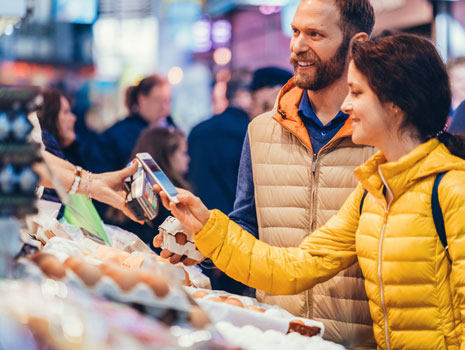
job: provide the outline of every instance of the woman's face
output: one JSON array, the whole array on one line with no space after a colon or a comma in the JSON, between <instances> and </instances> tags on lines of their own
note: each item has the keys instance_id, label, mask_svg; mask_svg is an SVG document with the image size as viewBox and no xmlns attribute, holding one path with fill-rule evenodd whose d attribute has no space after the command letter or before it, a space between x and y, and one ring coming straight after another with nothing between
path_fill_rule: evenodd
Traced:
<instances>
[{"instance_id":1,"label":"woman's face","mask_svg":"<svg viewBox=\"0 0 465 350\"><path fill-rule=\"evenodd\" d=\"M184 176L188 171L188 168L190 160L190 159L187 152L187 143L185 139L183 138L180 142L179 146L173 154L171 158L171 165L174 173Z\"/></svg>"},{"instance_id":2,"label":"woman's face","mask_svg":"<svg viewBox=\"0 0 465 350\"><path fill-rule=\"evenodd\" d=\"M341 108L344 113L348 114L352 121L353 130L352 139L354 143L373 146L379 149L389 141L390 136L397 132L398 126L393 115L393 105L388 103L383 104L379 101L378 97L370 87L366 77L358 71L352 60L349 65L348 76L349 93L343 103Z\"/></svg>"},{"instance_id":3,"label":"woman's face","mask_svg":"<svg viewBox=\"0 0 465 350\"><path fill-rule=\"evenodd\" d=\"M58 117L58 130L60 137L61 146L66 147L70 145L75 141L76 137L74 127L76 121L76 117L71 111L70 105L68 100L64 96L60 96L60 109Z\"/></svg>"}]
</instances>

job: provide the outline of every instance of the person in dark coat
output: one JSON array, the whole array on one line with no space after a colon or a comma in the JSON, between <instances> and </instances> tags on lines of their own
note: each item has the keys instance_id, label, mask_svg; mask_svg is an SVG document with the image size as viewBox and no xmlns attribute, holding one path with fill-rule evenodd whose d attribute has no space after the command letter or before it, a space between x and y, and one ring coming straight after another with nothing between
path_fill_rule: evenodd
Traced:
<instances>
[{"instance_id":1,"label":"person in dark coat","mask_svg":"<svg viewBox=\"0 0 465 350\"><path fill-rule=\"evenodd\" d=\"M155 74L147 77L141 80L138 85L129 87L126 92L126 106L130 115L123 120L118 122L101 134L100 142L101 151L103 155L103 162L101 171L112 171L124 168L129 160L137 140L144 129L151 125L157 125L168 117L170 112L171 90L168 81L164 78Z\"/></svg>"},{"instance_id":2,"label":"person in dark coat","mask_svg":"<svg viewBox=\"0 0 465 350\"><path fill-rule=\"evenodd\" d=\"M226 96L230 106L223 112L195 126L191 131L188 138L188 150L191 161L188 177L194 192L210 208L222 208L226 213L232 210L235 197L238 170L243 140L247 131L247 127L250 120L248 112L251 104L251 98L248 89L248 81L239 76L231 78L227 85Z\"/></svg>"},{"instance_id":3,"label":"person in dark coat","mask_svg":"<svg viewBox=\"0 0 465 350\"><path fill-rule=\"evenodd\" d=\"M453 115L451 123L449 127L448 131L453 134L458 134L465 135L465 101L461 101L463 102L458 106Z\"/></svg>"},{"instance_id":4,"label":"person in dark coat","mask_svg":"<svg viewBox=\"0 0 465 350\"><path fill-rule=\"evenodd\" d=\"M195 194L200 197L208 208L219 208L227 213L232 211L236 194L237 179L242 147L252 113L262 113L272 107L281 86L285 84L292 76L292 74L279 68L267 67L256 70L253 74L251 82L243 75L233 75L227 85L226 96L230 106L222 113L214 116L193 128L188 138L188 149L190 160L189 179ZM210 269L204 269L204 273L210 277L214 289L225 290L232 293L239 294L249 293L249 288L238 282L231 279L215 268Z\"/></svg>"}]
</instances>

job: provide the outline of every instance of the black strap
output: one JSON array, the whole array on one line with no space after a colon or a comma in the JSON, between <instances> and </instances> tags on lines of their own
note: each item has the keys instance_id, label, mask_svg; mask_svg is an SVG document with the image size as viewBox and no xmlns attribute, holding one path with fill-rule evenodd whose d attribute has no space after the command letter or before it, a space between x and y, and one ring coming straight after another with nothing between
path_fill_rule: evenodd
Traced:
<instances>
[{"instance_id":1,"label":"black strap","mask_svg":"<svg viewBox=\"0 0 465 350\"><path fill-rule=\"evenodd\" d=\"M438 174L435 179L432 192L431 202L433 218L436 230L438 234L440 240L447 252L448 246L444 223L443 214L440 205L438 195L438 188L439 184L446 173L447 172L443 172Z\"/></svg>"},{"instance_id":2,"label":"black strap","mask_svg":"<svg viewBox=\"0 0 465 350\"><path fill-rule=\"evenodd\" d=\"M369 191L365 190L362 196L359 209L359 215L361 215L363 209L363 205L366 197L368 193L368 192Z\"/></svg>"},{"instance_id":3,"label":"black strap","mask_svg":"<svg viewBox=\"0 0 465 350\"><path fill-rule=\"evenodd\" d=\"M431 199L432 213L435 226L437 233L442 244L446 251L447 256L449 257L448 252L448 246L442 210L441 209L438 196L438 187L440 183L446 172L442 172L437 175L434 182ZM361 215L363 207L364 201L368 192L365 190L360 203L359 214Z\"/></svg>"}]
</instances>

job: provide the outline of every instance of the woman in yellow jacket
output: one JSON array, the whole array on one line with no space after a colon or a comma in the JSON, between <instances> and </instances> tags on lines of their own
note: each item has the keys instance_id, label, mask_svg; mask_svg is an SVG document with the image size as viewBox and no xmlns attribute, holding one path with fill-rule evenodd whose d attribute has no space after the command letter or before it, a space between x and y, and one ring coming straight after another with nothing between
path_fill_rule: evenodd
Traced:
<instances>
[{"instance_id":1,"label":"woman in yellow jacket","mask_svg":"<svg viewBox=\"0 0 465 350\"><path fill-rule=\"evenodd\" d=\"M247 285L275 294L295 294L326 280L358 261L366 280L365 284L378 348L389 350L465 349L465 328L461 325L465 320L465 167L463 143L443 131L450 105L449 80L443 63L433 45L420 37L403 34L366 42L353 42L348 75L349 94L341 107L352 119L354 143L372 145L381 150L355 172L360 184L340 210L327 224L307 237L297 249L272 247L256 239L217 210L209 212L197 198L184 191L179 196L180 204L168 203L165 195L161 193L164 202L182 223L195 234L195 242L199 250L230 276ZM448 255L439 239L432 216L431 198L434 180L440 172L447 172L438 187L438 196L443 215L448 244ZM365 190L367 195L361 205ZM159 244L160 237L154 239Z\"/></svg>"}]
</instances>

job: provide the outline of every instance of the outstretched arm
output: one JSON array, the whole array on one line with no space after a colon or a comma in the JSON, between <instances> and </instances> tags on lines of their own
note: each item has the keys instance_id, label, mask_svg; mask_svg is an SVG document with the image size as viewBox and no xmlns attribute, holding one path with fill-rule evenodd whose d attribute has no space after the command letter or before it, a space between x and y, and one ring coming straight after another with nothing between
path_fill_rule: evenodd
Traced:
<instances>
[{"instance_id":1,"label":"outstretched arm","mask_svg":"<svg viewBox=\"0 0 465 350\"><path fill-rule=\"evenodd\" d=\"M166 195L162 192L160 193L162 200L183 225L187 229L194 233L196 246L204 255L212 260L217 267L233 278L252 287L274 294L294 294L312 287L316 284L327 280L339 272L356 262L355 241L355 235L358 225L358 206L363 192L360 187L348 199L338 214L334 217L323 227L307 237L299 247L285 248L271 246L258 240L220 212L215 210L210 213L196 197L186 191L182 191L178 197L180 204L168 203Z\"/></svg>"}]
</instances>

